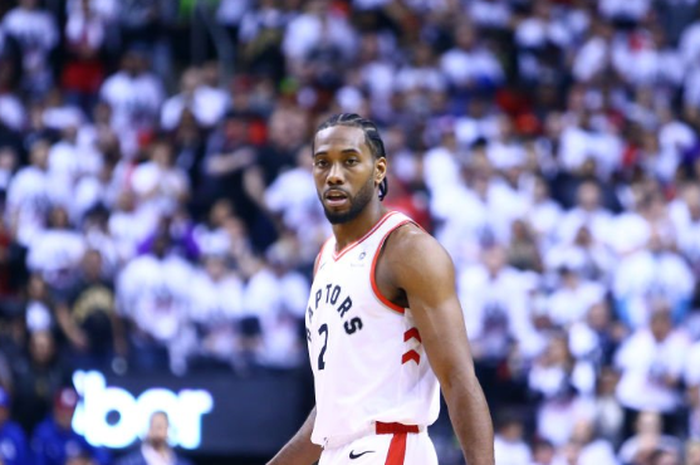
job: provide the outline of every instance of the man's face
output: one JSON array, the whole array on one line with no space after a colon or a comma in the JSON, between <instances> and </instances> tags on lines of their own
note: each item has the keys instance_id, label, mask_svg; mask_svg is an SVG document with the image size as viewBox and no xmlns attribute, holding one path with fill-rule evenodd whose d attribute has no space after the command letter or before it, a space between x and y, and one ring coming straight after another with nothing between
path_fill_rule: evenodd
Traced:
<instances>
[{"instance_id":1,"label":"man's face","mask_svg":"<svg viewBox=\"0 0 700 465\"><path fill-rule=\"evenodd\" d=\"M360 128L344 126L334 126L318 132L315 138L313 161L313 171L317 192L328 220L333 224L340 224L348 222L356 218L377 194L376 187L386 174L386 158L375 159L367 145L364 132Z\"/></svg>"},{"instance_id":2,"label":"man's face","mask_svg":"<svg viewBox=\"0 0 700 465\"><path fill-rule=\"evenodd\" d=\"M149 443L156 448L161 447L167 443L169 423L167 417L161 413L157 413L152 416L147 437Z\"/></svg>"}]
</instances>

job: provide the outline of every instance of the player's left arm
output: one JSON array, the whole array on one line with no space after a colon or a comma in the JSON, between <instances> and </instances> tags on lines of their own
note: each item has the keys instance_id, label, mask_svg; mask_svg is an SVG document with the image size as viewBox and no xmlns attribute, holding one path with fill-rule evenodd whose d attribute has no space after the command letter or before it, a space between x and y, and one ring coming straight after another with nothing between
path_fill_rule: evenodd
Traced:
<instances>
[{"instance_id":1,"label":"player's left arm","mask_svg":"<svg viewBox=\"0 0 700 465\"><path fill-rule=\"evenodd\" d=\"M430 364L438 379L449 410L451 421L462 447L468 465L494 465L493 428L489 410L481 387L476 377L471 352L468 341L461 306L456 294L454 265L446 251L433 237L413 226L398 228L387 241L384 252L382 269L391 286L403 292L420 334Z\"/></svg>"}]
</instances>

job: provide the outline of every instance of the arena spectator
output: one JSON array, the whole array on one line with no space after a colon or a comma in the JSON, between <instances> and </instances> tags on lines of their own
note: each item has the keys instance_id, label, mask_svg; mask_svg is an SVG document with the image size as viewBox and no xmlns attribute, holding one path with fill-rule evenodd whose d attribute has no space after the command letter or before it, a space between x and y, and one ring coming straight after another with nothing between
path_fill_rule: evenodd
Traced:
<instances>
[{"instance_id":1,"label":"arena spectator","mask_svg":"<svg viewBox=\"0 0 700 465\"><path fill-rule=\"evenodd\" d=\"M187 316L191 298L189 285L193 271L191 265L186 261L172 253L172 240L166 233L161 232L154 240L152 251L133 260L123 269L116 281L116 296L117 306L120 316L128 321L131 329L129 333L132 357L132 362L136 368L146 370L164 370L171 366L182 371L185 367L185 354L179 349L185 349L180 339L187 336Z\"/></svg>"},{"instance_id":2,"label":"arena spectator","mask_svg":"<svg viewBox=\"0 0 700 465\"><path fill-rule=\"evenodd\" d=\"M294 240L278 241L267 253L266 261L250 279L246 287L243 303L245 316L256 318L260 324L264 349L262 353L258 354L260 363L272 366L294 366L301 362L302 321L306 306L308 280L293 268L296 258Z\"/></svg>"},{"instance_id":3,"label":"arena spectator","mask_svg":"<svg viewBox=\"0 0 700 465\"><path fill-rule=\"evenodd\" d=\"M45 93L52 87L53 81L50 65L50 55L58 44L59 38L59 32L54 17L47 11L40 8L40 2L36 0L21 0L16 8L9 11L4 17L0 26L8 45L16 47L17 60L21 65L21 81L25 90L41 95Z\"/></svg>"},{"instance_id":4,"label":"arena spectator","mask_svg":"<svg viewBox=\"0 0 700 465\"><path fill-rule=\"evenodd\" d=\"M688 397L690 401L689 422L689 437L696 439L700 439L700 341L696 341L688 353L684 377L684 381L688 391Z\"/></svg>"},{"instance_id":5,"label":"arena spectator","mask_svg":"<svg viewBox=\"0 0 700 465\"><path fill-rule=\"evenodd\" d=\"M202 79L201 72L198 68L190 68L183 73L180 86L181 93L166 100L163 104L160 119L160 127L164 130L172 130L180 123L184 109L189 110L201 127L208 128L215 126L222 117L228 106L228 95L221 90L205 85Z\"/></svg>"},{"instance_id":6,"label":"arena spectator","mask_svg":"<svg viewBox=\"0 0 700 465\"><path fill-rule=\"evenodd\" d=\"M23 427L27 434L31 434L35 427L50 411L53 401L52 394L70 382L70 374L68 362L62 355L58 353L57 343L51 332L46 331L39 331L31 334L28 343L28 355L20 357L12 361L14 388L13 416Z\"/></svg>"},{"instance_id":7,"label":"arena spectator","mask_svg":"<svg viewBox=\"0 0 700 465\"><path fill-rule=\"evenodd\" d=\"M541 398L541 405L537 413L537 434L558 446L562 446L570 440L574 430L574 425L581 421L592 421L592 408L590 397L594 387L595 375L593 368L589 362L574 359L568 348L568 342L565 336L559 335L551 338L545 351L534 363L528 375L529 388L533 393Z\"/></svg>"},{"instance_id":8,"label":"arena spectator","mask_svg":"<svg viewBox=\"0 0 700 465\"><path fill-rule=\"evenodd\" d=\"M74 357L77 365L86 368L96 367L105 369L110 366L114 355L125 356L127 348L123 325L116 312L115 297L113 285L105 276L102 256L98 250L91 249L86 251L82 258L78 278L71 288L65 290L58 299L55 312L58 323L76 353Z\"/></svg>"},{"instance_id":9,"label":"arena spectator","mask_svg":"<svg viewBox=\"0 0 700 465\"><path fill-rule=\"evenodd\" d=\"M133 131L140 137L147 137L155 128L159 113L160 107L164 99L164 93L161 80L148 70L147 56L144 50L140 48L132 48L126 52L122 58L121 70L107 78L100 89L100 98L109 104L112 110L112 126L118 133L122 131Z\"/></svg>"},{"instance_id":10,"label":"arena spectator","mask_svg":"<svg viewBox=\"0 0 700 465\"><path fill-rule=\"evenodd\" d=\"M494 439L494 445L495 459L498 464L510 465L531 463L531 452L529 447L524 440L524 427L521 421L514 417L506 417L499 420Z\"/></svg>"},{"instance_id":11,"label":"arena spectator","mask_svg":"<svg viewBox=\"0 0 700 465\"><path fill-rule=\"evenodd\" d=\"M687 311L693 290L693 274L684 259L673 251L670 244L664 242L658 231L652 230L647 247L629 255L622 259L615 273L613 287L617 311L621 319L632 328L640 328L649 322L650 318L652 301L664 300L670 308L674 321L680 321Z\"/></svg>"},{"instance_id":12,"label":"arena spectator","mask_svg":"<svg viewBox=\"0 0 700 465\"><path fill-rule=\"evenodd\" d=\"M63 192L55 192L56 188L50 181L48 170L48 154L51 146L48 140L37 140L30 148L29 156L31 164L19 169L8 186L5 214L7 222L20 243L26 246L30 244L34 236L44 228L45 222L51 203L63 197Z\"/></svg>"},{"instance_id":13,"label":"arena spectator","mask_svg":"<svg viewBox=\"0 0 700 465\"><path fill-rule=\"evenodd\" d=\"M204 269L196 273L191 282L192 303L190 307L192 313L190 317L196 326L198 338L197 348L190 366L215 366L219 363L227 368L236 363L239 356L237 329L240 318L243 312L243 303L244 287L240 277L227 271L228 263L225 255L205 254L202 258Z\"/></svg>"},{"instance_id":14,"label":"arena spectator","mask_svg":"<svg viewBox=\"0 0 700 465\"><path fill-rule=\"evenodd\" d=\"M84 454L88 454L100 465L107 465L111 464L111 458L106 450L92 446L81 436L76 433L72 428L71 422L78 402L78 395L73 388L64 387L57 391L54 397L51 415L38 425L34 431L31 441L32 451L36 465L63 465L70 458Z\"/></svg>"},{"instance_id":15,"label":"arena spectator","mask_svg":"<svg viewBox=\"0 0 700 465\"><path fill-rule=\"evenodd\" d=\"M160 464L175 465L189 465L191 462L180 456L171 448L168 442L169 436L170 421L166 413L161 411L157 411L150 416L148 429L145 437L139 449L117 461L116 465L156 465Z\"/></svg>"},{"instance_id":16,"label":"arena spectator","mask_svg":"<svg viewBox=\"0 0 700 465\"><path fill-rule=\"evenodd\" d=\"M672 419L681 399L679 387L690 343L686 334L681 330L673 326L671 313L667 307L659 307L651 314L649 327L641 327L631 334L629 338L623 342L615 356L615 365L621 372L621 378L617 390L617 395L620 402L628 411L628 421L636 412L647 411L656 411L667 415L667 423ZM672 425L666 426L672 431Z\"/></svg>"},{"instance_id":17,"label":"arena spectator","mask_svg":"<svg viewBox=\"0 0 700 465\"><path fill-rule=\"evenodd\" d=\"M4 388L0 387L0 461L6 465L30 465L31 461L26 435L20 425L11 419L11 400L9 394Z\"/></svg>"},{"instance_id":18,"label":"arena spectator","mask_svg":"<svg viewBox=\"0 0 700 465\"><path fill-rule=\"evenodd\" d=\"M657 413L652 411L646 411L639 414L635 423L635 434L622 444L618 454L619 461L623 464L631 464L644 463L645 460L649 460L651 455L659 450L671 452L676 455L680 453L681 443L678 438L668 435L663 434L662 416Z\"/></svg>"},{"instance_id":19,"label":"arena spectator","mask_svg":"<svg viewBox=\"0 0 700 465\"><path fill-rule=\"evenodd\" d=\"M67 212L63 207L53 206L48 215L47 228L36 235L29 249L27 264L30 271L40 274L42 278L51 288L64 290L72 286L76 278L76 271L85 250L84 237L72 228Z\"/></svg>"},{"instance_id":20,"label":"arena spectator","mask_svg":"<svg viewBox=\"0 0 700 465\"><path fill-rule=\"evenodd\" d=\"M685 453L685 465L697 465L700 461L700 443L696 440L691 440L686 444Z\"/></svg>"},{"instance_id":21,"label":"arena spectator","mask_svg":"<svg viewBox=\"0 0 700 465\"><path fill-rule=\"evenodd\" d=\"M578 422L574 427L571 436L571 440L580 446L579 459L579 464L584 465L605 464L616 465L617 461L615 455L612 444L606 439L597 436L594 422L585 420Z\"/></svg>"}]
</instances>

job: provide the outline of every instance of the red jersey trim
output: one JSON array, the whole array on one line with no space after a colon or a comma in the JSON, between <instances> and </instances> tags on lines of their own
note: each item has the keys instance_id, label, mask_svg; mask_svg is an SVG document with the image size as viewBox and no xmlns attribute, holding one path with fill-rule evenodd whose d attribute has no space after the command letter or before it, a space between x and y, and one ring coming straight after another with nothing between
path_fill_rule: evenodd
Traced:
<instances>
[{"instance_id":1,"label":"red jersey trim","mask_svg":"<svg viewBox=\"0 0 700 465\"><path fill-rule=\"evenodd\" d=\"M384 244L390 234L401 226L409 223L413 223L413 221L408 219L399 223L389 230L383 237L380 242L372 262L370 273L371 286L375 295L384 305L401 314L404 314L405 308L395 304L385 297L381 292L376 282L376 266Z\"/></svg>"},{"instance_id":2,"label":"red jersey trim","mask_svg":"<svg viewBox=\"0 0 700 465\"><path fill-rule=\"evenodd\" d=\"M385 463L385 465L403 465L405 459L406 451L407 433L403 432L394 434L392 438Z\"/></svg>"},{"instance_id":3,"label":"red jersey trim","mask_svg":"<svg viewBox=\"0 0 700 465\"><path fill-rule=\"evenodd\" d=\"M339 252L333 252L333 257L334 261L338 261L344 255L362 242L368 238L388 220L392 216L399 213L396 211L390 211L385 214L366 234L359 239L349 244Z\"/></svg>"}]
</instances>

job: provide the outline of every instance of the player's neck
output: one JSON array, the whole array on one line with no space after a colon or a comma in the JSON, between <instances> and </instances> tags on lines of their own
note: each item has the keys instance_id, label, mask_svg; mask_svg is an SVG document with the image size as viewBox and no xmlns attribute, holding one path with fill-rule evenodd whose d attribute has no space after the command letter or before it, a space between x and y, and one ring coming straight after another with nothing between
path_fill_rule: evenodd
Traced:
<instances>
[{"instance_id":1,"label":"player's neck","mask_svg":"<svg viewBox=\"0 0 700 465\"><path fill-rule=\"evenodd\" d=\"M388 211L382 204L378 201L369 203L362 213L352 220L346 223L336 224L332 226L334 235L336 240L336 251L340 251L348 245L358 240L371 230Z\"/></svg>"}]
</instances>

